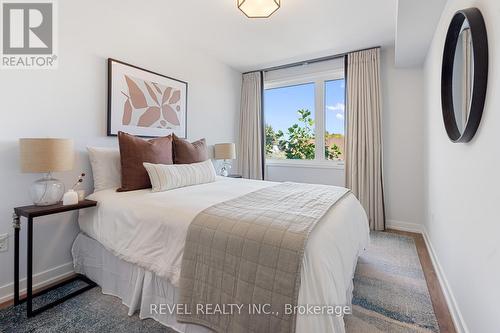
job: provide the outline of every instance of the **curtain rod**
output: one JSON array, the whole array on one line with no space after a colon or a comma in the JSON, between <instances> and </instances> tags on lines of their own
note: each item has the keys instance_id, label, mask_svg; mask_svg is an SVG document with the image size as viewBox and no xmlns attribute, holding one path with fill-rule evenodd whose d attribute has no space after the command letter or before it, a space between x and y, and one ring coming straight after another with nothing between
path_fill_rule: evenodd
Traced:
<instances>
[{"instance_id":1,"label":"curtain rod","mask_svg":"<svg viewBox=\"0 0 500 333\"><path fill-rule=\"evenodd\" d=\"M271 67L262 69L245 72L242 74L247 74L255 72L266 72L294 67L325 61L337 59L345 56L349 54L349 53L358 52L374 49L380 49L382 46L377 46L375 47L371 47L343 53L328 56L306 60L288 64Z\"/></svg>"}]
</instances>

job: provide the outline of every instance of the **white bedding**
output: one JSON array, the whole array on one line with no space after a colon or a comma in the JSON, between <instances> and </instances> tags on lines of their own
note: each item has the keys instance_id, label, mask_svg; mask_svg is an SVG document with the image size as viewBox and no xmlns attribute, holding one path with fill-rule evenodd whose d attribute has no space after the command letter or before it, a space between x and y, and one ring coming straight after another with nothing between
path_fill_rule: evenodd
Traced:
<instances>
[{"instance_id":1,"label":"white bedding","mask_svg":"<svg viewBox=\"0 0 500 333\"><path fill-rule=\"evenodd\" d=\"M98 241L119 258L147 269L170 281L174 286L178 286L184 243L189 224L198 213L213 205L274 184L269 182L218 177L216 182L156 193L146 190L116 193L112 188L94 193L88 198L99 202L97 207L80 211L79 223L82 231ZM304 257L299 295L299 304L324 305L344 305L350 303L350 294L355 266L359 253L367 246L369 239L369 230L366 215L362 207L351 193L338 202L323 218L310 235ZM297 318L297 332L344 332L343 319L330 315L299 316Z\"/></svg>"}]
</instances>

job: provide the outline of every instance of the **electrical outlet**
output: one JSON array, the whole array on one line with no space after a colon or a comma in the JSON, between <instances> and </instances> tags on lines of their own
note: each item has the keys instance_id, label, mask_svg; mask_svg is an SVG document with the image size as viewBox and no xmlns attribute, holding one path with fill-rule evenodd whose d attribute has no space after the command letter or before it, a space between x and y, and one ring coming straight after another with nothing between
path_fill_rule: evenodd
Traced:
<instances>
[{"instance_id":1,"label":"electrical outlet","mask_svg":"<svg viewBox=\"0 0 500 333\"><path fill-rule=\"evenodd\" d=\"M3 234L1 235L0 236L0 252L4 252L8 251L8 240L9 234Z\"/></svg>"}]
</instances>

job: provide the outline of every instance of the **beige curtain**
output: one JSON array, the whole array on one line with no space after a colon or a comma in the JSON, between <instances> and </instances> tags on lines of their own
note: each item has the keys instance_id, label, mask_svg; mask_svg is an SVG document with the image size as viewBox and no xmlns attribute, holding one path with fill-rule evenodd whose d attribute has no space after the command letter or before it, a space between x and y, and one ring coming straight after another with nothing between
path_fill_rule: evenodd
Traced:
<instances>
[{"instance_id":1,"label":"beige curtain","mask_svg":"<svg viewBox=\"0 0 500 333\"><path fill-rule=\"evenodd\" d=\"M347 124L345 169L346 185L357 197L363 206L368 216L371 230L385 230L385 219L383 189L382 166L381 108L380 83L380 49L377 48L348 54L347 81Z\"/></svg>"},{"instance_id":2,"label":"beige curtain","mask_svg":"<svg viewBox=\"0 0 500 333\"><path fill-rule=\"evenodd\" d=\"M252 72L254 73L243 74L242 90L241 97L240 128L239 153L239 170L244 178L263 180L262 134L262 81L260 72Z\"/></svg>"}]
</instances>

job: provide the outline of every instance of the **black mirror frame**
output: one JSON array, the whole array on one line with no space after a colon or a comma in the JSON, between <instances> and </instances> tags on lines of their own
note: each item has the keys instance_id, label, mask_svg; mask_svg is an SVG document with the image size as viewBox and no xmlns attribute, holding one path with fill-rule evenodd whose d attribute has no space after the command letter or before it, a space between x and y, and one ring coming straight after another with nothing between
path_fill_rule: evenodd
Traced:
<instances>
[{"instance_id":1,"label":"black mirror frame","mask_svg":"<svg viewBox=\"0 0 500 333\"><path fill-rule=\"evenodd\" d=\"M488 44L486 28L482 14L477 8L469 8L456 12L450 24L446 37L443 55L442 72L441 96L443 119L448 136L452 142L469 142L474 136L479 126L484 108L487 87L488 75ZM453 100L453 70L456 47L463 23L466 19L469 23L473 47L474 63L474 71L472 97L466 125L462 134L457 125L454 111Z\"/></svg>"}]
</instances>

